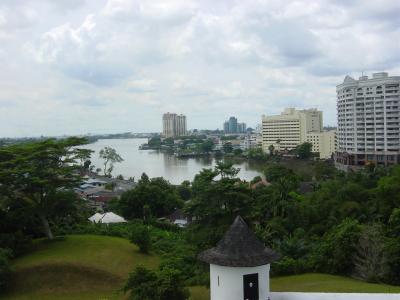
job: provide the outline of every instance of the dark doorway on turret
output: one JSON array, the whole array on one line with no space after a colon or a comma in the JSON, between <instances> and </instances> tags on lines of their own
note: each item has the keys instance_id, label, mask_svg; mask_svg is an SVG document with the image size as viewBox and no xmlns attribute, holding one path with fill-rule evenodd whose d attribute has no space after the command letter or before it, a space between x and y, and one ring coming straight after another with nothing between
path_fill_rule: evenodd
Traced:
<instances>
[{"instance_id":1,"label":"dark doorway on turret","mask_svg":"<svg viewBox=\"0 0 400 300\"><path fill-rule=\"evenodd\" d=\"M243 275L244 298L244 300L259 300L259 292L258 277L258 273L254 273L256 274L251 274Z\"/></svg>"}]
</instances>

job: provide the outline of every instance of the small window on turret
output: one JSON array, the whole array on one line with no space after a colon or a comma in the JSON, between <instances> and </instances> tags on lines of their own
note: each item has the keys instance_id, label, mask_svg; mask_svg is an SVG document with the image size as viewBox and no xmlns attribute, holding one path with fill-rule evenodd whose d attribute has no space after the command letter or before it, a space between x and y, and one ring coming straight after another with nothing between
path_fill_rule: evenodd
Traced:
<instances>
[{"instance_id":1,"label":"small window on turret","mask_svg":"<svg viewBox=\"0 0 400 300\"><path fill-rule=\"evenodd\" d=\"M220 284L219 275L218 278L218 287Z\"/></svg>"}]
</instances>

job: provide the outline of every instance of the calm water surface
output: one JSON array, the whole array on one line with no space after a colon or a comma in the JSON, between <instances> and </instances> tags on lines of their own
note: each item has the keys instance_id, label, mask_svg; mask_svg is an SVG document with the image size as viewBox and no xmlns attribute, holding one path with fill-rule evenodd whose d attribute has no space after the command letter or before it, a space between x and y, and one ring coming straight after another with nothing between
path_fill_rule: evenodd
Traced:
<instances>
[{"instance_id":1,"label":"calm water surface","mask_svg":"<svg viewBox=\"0 0 400 300\"><path fill-rule=\"evenodd\" d=\"M191 158L179 159L172 155L153 150L138 150L140 145L147 142L147 139L103 139L84 147L96 151L92 155L91 162L98 168L103 168L103 161L99 157L99 151L106 146L113 147L124 160L122 163L115 164L113 174L115 176L121 174L125 177L134 177L136 181L144 171L150 177L163 177L174 184L178 184L185 180L193 180L194 176L204 168L212 168L216 163L214 159L210 158ZM250 165L247 161L233 165L240 169L239 177L248 181L261 174L260 170L257 170L257 165Z\"/></svg>"}]
</instances>

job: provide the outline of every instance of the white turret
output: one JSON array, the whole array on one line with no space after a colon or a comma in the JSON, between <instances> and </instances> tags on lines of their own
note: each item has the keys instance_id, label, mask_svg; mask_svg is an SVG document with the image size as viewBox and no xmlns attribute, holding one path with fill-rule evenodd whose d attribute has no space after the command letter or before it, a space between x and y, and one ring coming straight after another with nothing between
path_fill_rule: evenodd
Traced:
<instances>
[{"instance_id":1,"label":"white turret","mask_svg":"<svg viewBox=\"0 0 400 300\"><path fill-rule=\"evenodd\" d=\"M270 249L264 247L263 243L259 241L241 217L238 216L220 242L214 248L204 251L199 255L199 259L210 264L210 286L211 300L269 300L269 279L270 263L277 259L277 254Z\"/></svg>"}]
</instances>

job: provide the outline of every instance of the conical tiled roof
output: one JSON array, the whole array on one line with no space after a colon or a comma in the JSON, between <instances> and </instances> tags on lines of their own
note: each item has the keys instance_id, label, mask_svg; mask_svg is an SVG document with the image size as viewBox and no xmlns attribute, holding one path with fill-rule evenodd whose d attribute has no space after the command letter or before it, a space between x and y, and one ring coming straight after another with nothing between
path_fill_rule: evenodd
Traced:
<instances>
[{"instance_id":1,"label":"conical tiled roof","mask_svg":"<svg viewBox=\"0 0 400 300\"><path fill-rule=\"evenodd\" d=\"M223 266L240 267L253 267L268 264L278 259L278 255L272 250L264 246L262 242L258 240L254 233L250 229L242 218L239 215L224 236L218 243L216 247L207 250L200 253L198 258L202 261L212 264Z\"/></svg>"}]
</instances>

